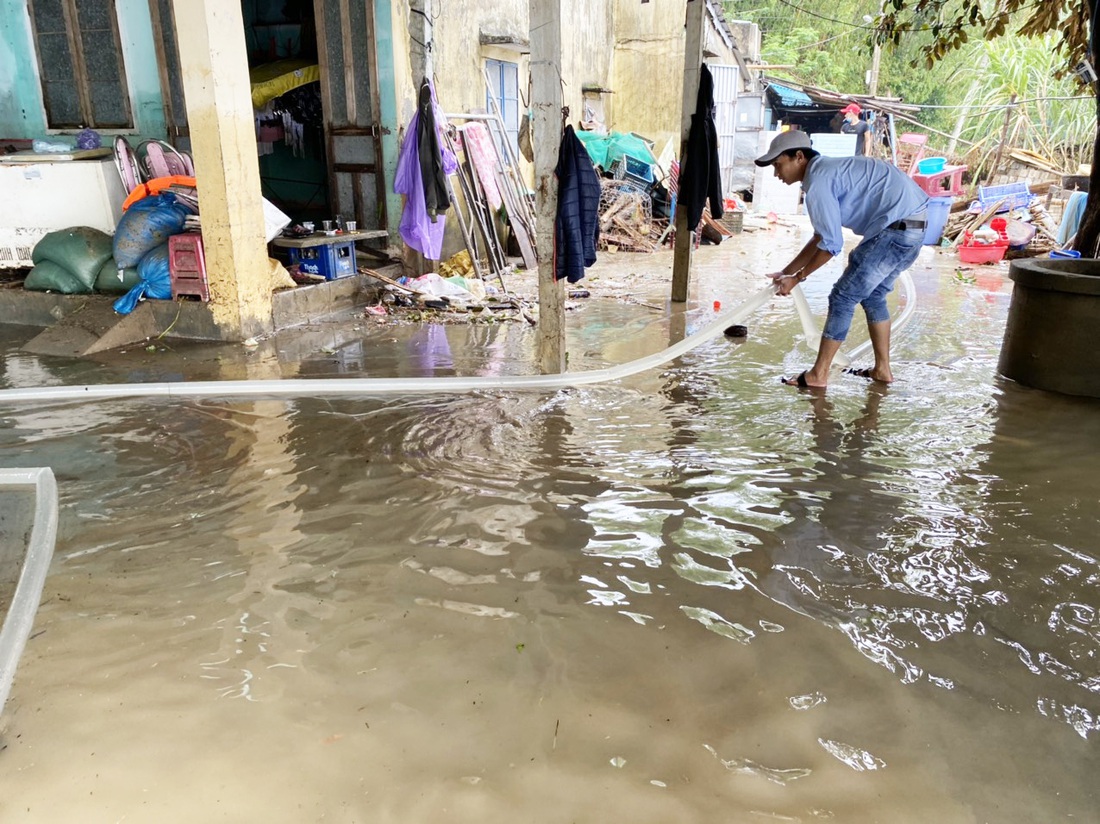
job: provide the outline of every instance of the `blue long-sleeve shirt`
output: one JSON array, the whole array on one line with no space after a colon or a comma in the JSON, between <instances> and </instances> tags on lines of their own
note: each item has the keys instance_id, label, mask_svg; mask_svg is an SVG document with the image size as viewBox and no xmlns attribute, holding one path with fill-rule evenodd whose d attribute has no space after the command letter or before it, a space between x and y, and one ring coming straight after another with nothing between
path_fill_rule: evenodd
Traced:
<instances>
[{"instance_id":1,"label":"blue long-sleeve shirt","mask_svg":"<svg viewBox=\"0 0 1100 824\"><path fill-rule=\"evenodd\" d=\"M842 226L865 238L872 237L894 222L919 213L927 207L929 197L907 175L891 164L881 160L867 157L832 157L818 156L811 159L802 182L805 196L805 206L815 233L822 237L817 247L834 255L839 254L843 247Z\"/></svg>"}]
</instances>

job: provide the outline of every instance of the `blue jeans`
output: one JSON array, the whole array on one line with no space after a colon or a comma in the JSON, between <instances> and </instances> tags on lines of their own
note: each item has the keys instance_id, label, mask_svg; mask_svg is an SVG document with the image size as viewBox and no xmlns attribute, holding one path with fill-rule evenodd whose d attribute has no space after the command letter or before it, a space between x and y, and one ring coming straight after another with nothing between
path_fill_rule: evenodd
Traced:
<instances>
[{"instance_id":1,"label":"blue jeans","mask_svg":"<svg viewBox=\"0 0 1100 824\"><path fill-rule=\"evenodd\" d=\"M837 341L845 341L858 303L863 306L869 324L888 321L890 317L886 299L898 276L912 265L918 257L923 240L924 229L917 228L901 230L888 228L873 237L865 239L851 252L844 272L831 291L829 297L829 309L822 336Z\"/></svg>"}]
</instances>

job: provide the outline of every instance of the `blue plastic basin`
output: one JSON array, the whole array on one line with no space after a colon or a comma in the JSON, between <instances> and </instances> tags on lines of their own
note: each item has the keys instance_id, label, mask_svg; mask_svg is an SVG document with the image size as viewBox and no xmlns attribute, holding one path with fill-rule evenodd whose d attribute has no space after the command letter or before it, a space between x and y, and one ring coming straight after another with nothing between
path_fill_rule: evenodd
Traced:
<instances>
[{"instance_id":1,"label":"blue plastic basin","mask_svg":"<svg viewBox=\"0 0 1100 824\"><path fill-rule=\"evenodd\" d=\"M921 160L918 164L918 172L925 175L938 173L944 169L946 163L946 159L942 157L934 157Z\"/></svg>"}]
</instances>

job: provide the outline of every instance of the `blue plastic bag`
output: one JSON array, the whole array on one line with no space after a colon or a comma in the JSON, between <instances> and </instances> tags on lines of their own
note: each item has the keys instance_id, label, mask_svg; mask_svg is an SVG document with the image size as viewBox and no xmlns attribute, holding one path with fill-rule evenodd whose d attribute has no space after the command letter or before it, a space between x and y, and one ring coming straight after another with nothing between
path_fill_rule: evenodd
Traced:
<instances>
[{"instance_id":1,"label":"blue plastic bag","mask_svg":"<svg viewBox=\"0 0 1100 824\"><path fill-rule=\"evenodd\" d=\"M130 314L138 304L144 296L145 290L145 284L140 282L125 294L113 303L113 308L116 313L124 315Z\"/></svg>"},{"instance_id":2,"label":"blue plastic bag","mask_svg":"<svg viewBox=\"0 0 1100 824\"><path fill-rule=\"evenodd\" d=\"M139 262L137 267L139 282L124 295L115 301L113 305L115 312L125 315L131 313L141 300L145 298L167 300L172 298L169 262L169 247L167 241L148 252Z\"/></svg>"},{"instance_id":3,"label":"blue plastic bag","mask_svg":"<svg viewBox=\"0 0 1100 824\"><path fill-rule=\"evenodd\" d=\"M123 215L116 228L113 243L113 255L118 266L123 269L137 266L143 257L153 249L167 243L168 237L182 232L189 210L178 202L174 194L166 191L158 195L148 196L132 204Z\"/></svg>"}]
</instances>

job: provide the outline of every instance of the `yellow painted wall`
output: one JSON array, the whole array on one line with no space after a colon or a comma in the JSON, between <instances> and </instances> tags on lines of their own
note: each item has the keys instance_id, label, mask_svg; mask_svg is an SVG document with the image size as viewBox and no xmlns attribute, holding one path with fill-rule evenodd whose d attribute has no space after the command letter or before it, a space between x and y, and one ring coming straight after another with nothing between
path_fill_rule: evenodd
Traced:
<instances>
[{"instance_id":1,"label":"yellow painted wall","mask_svg":"<svg viewBox=\"0 0 1100 824\"><path fill-rule=\"evenodd\" d=\"M612 82L615 92L613 96L614 128L618 131L639 133L654 141L658 152L670 137L679 138L683 72L685 0L652 0L644 4L631 0L615 0L614 61Z\"/></svg>"},{"instance_id":2,"label":"yellow painted wall","mask_svg":"<svg viewBox=\"0 0 1100 824\"><path fill-rule=\"evenodd\" d=\"M434 83L440 104L448 112L483 111L486 106L483 67L486 58L519 63L521 97L527 97L528 55L509 47L480 44L481 31L494 35L514 35L517 40L528 42L528 3L524 0L466 0L461 3L441 3L435 6L438 11L433 34ZM563 48L562 72L565 102L574 121L580 116L582 102L581 89L585 84L610 85L613 54L613 6L603 0L562 0ZM397 68L399 78L397 92L399 126L404 128L415 111L416 93L420 79L410 77L408 64ZM408 38L408 8L394 6L395 53L414 47Z\"/></svg>"},{"instance_id":3,"label":"yellow painted wall","mask_svg":"<svg viewBox=\"0 0 1100 824\"><path fill-rule=\"evenodd\" d=\"M227 339L242 339L272 328L271 282L265 241L257 151L240 5L208 0L176 0L175 8L182 72L201 209L204 249L211 294L210 308L216 324L225 332Z\"/></svg>"},{"instance_id":4,"label":"yellow painted wall","mask_svg":"<svg viewBox=\"0 0 1100 824\"><path fill-rule=\"evenodd\" d=\"M651 0L644 4L635 0L615 0L614 61L612 76L615 130L642 134L655 142L658 154L669 139L678 141L680 137L684 64L686 0ZM734 64L734 55L707 18L706 41L707 62Z\"/></svg>"}]
</instances>

